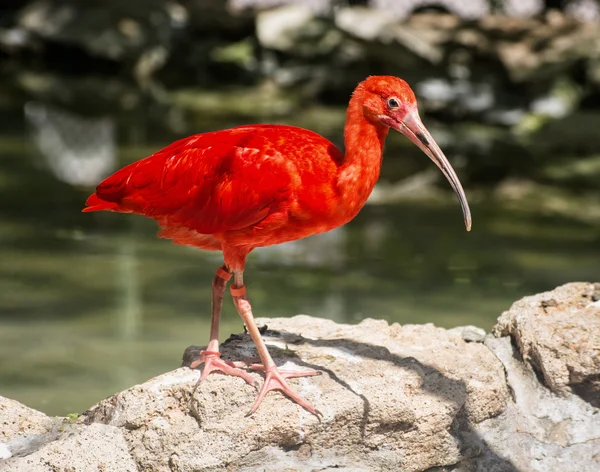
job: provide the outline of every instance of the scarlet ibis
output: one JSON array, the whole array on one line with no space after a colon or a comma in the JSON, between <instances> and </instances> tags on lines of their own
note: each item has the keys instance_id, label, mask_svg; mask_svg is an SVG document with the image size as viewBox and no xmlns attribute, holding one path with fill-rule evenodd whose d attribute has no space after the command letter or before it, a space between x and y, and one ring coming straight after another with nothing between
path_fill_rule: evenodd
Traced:
<instances>
[{"instance_id":1,"label":"scarlet ibis","mask_svg":"<svg viewBox=\"0 0 600 472\"><path fill-rule=\"evenodd\" d=\"M142 215L155 219L160 227L159 237L172 239L174 243L223 252L224 265L218 269L212 284L212 317L209 343L191 367L204 363L201 381L214 371L239 377L254 385L253 377L237 363L221 360L218 337L221 308L227 281L234 275L234 282L230 289L235 306L257 348L262 364L250 367L264 370L265 380L248 414L254 413L268 391L280 390L311 413L319 415L318 411L291 388L286 379L319 373L280 370L273 361L255 323L243 280L246 257L255 248L287 242L334 229L352 220L364 205L379 178L384 142L390 128L403 133L439 167L458 196L467 230L471 228L470 210L461 183L447 159L421 121L414 93L404 80L390 76L371 76L357 86L350 99L344 132L345 154L323 137L309 130L291 126L264 124L243 126L191 136L175 142L150 156L122 168L102 182L87 200L84 212L104 210Z\"/></svg>"}]
</instances>

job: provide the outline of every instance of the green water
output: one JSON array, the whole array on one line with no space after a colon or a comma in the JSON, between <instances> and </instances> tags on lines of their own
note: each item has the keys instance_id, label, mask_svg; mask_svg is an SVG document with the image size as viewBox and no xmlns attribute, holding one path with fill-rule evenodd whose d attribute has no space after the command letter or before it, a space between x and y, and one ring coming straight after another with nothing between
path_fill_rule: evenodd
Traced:
<instances>
[{"instance_id":1,"label":"green water","mask_svg":"<svg viewBox=\"0 0 600 472\"><path fill-rule=\"evenodd\" d=\"M0 123L0 393L50 414L62 415L83 410L112 393L179 366L182 352L189 345L207 343L211 278L221 262L218 253L206 253L155 238L156 224L141 217L106 213L82 214L80 210L91 189L62 182L43 164L19 114ZM294 243L255 251L249 259L245 279L256 316L285 317L303 313L352 324L368 316L401 323L432 323L446 327L473 323L489 330L500 313L519 297L555 287L567 281L600 279L600 230L592 224L533 211L515 211L484 200L472 205L474 224L472 233L465 232L459 207L450 193L446 203L417 202L367 206L354 221L339 230ZM140 158L174 138L156 136L138 138L135 145L119 136L119 165ZM224 309L221 338L242 330L242 324L228 299Z\"/></svg>"}]
</instances>

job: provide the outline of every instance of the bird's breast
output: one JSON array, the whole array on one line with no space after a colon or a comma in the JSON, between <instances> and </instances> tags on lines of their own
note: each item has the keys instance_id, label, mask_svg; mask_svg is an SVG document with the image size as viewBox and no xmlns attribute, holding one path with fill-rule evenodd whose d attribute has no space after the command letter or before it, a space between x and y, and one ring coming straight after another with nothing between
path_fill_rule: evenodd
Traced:
<instances>
[{"instance_id":1,"label":"bird's breast","mask_svg":"<svg viewBox=\"0 0 600 472\"><path fill-rule=\"evenodd\" d=\"M304 238L313 235L329 231L343 225L351 220L361 208L351 204L351 199L345 199L331 191L325 191L321 188L321 192L305 193L292 198L261 221L246 228L225 234L224 237L229 244L251 245L255 247L270 246Z\"/></svg>"}]
</instances>

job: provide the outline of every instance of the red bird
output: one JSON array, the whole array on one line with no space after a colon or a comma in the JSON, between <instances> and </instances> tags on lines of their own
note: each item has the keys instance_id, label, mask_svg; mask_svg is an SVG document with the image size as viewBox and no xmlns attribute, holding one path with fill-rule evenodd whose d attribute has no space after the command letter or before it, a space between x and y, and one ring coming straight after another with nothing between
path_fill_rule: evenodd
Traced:
<instances>
[{"instance_id":1,"label":"red bird","mask_svg":"<svg viewBox=\"0 0 600 472\"><path fill-rule=\"evenodd\" d=\"M265 381L249 414L255 413L267 391L280 390L314 415L320 413L288 385L286 378L314 375L319 372L300 372L280 371L273 361L255 323L243 280L246 257L255 248L287 242L334 229L352 220L365 204L379 177L385 138L391 128L403 133L437 165L449 181L460 201L467 230L471 228L471 215L464 192L457 176L443 153L420 120L414 93L404 80L390 76L371 76L359 84L350 98L345 127L345 154L320 135L302 128L279 125L250 125L196 135L178 141L146 158L128 165L103 181L88 199L84 212L104 210L142 215L156 219L161 229L159 237L172 239L175 243L223 252L224 265L218 269L212 285L212 318L209 344L192 367L204 363L201 381L214 370L240 377L254 386L254 381L248 372L220 359L218 332L222 302L227 281L234 276L231 292L234 304L257 348L262 364L254 367L265 371Z\"/></svg>"}]
</instances>

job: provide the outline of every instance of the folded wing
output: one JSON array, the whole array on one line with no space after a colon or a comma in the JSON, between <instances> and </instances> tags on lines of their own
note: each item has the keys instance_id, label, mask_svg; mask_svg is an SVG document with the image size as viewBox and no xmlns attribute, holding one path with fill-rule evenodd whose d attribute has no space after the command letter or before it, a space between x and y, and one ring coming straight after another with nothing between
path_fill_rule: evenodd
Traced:
<instances>
[{"instance_id":1,"label":"folded wing","mask_svg":"<svg viewBox=\"0 0 600 472\"><path fill-rule=\"evenodd\" d=\"M287 204L291 191L293 175L293 163L284 159L265 134L263 126L250 126L193 136L176 142L147 158L131 164L118 171L100 184L95 193L88 198L84 211L94 211L105 210L139 214L156 219L164 227L184 226L203 234L212 234L241 229L259 222L275 211L280 211Z\"/></svg>"}]
</instances>

